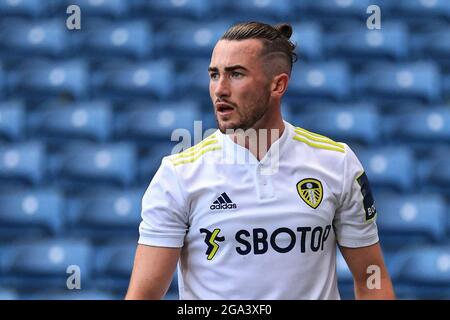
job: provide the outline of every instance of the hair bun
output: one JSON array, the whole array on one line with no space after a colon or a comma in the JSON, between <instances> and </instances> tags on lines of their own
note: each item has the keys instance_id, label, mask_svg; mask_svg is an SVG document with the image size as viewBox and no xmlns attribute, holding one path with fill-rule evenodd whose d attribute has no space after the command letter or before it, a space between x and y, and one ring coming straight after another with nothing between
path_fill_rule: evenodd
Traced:
<instances>
[{"instance_id":1,"label":"hair bun","mask_svg":"<svg viewBox=\"0 0 450 320\"><path fill-rule=\"evenodd\" d=\"M275 25L274 28L279 31L282 35L288 39L291 37L293 30L291 25L287 23L282 23Z\"/></svg>"}]
</instances>

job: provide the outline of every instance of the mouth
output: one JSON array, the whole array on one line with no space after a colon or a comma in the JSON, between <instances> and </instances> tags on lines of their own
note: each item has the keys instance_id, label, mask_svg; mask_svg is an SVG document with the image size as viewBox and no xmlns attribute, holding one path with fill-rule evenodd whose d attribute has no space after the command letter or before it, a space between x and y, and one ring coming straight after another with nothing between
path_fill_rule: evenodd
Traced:
<instances>
[{"instance_id":1,"label":"mouth","mask_svg":"<svg viewBox=\"0 0 450 320\"><path fill-rule=\"evenodd\" d=\"M228 104L224 103L216 103L216 107L217 113L218 114L222 116L230 115L230 114L234 112L235 108Z\"/></svg>"}]
</instances>

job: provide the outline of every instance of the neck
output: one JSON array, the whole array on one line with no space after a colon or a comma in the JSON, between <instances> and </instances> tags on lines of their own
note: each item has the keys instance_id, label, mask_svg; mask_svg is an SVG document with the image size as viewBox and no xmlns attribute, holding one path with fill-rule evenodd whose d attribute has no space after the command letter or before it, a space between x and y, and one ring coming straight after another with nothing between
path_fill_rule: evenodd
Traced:
<instances>
[{"instance_id":1,"label":"neck","mask_svg":"<svg viewBox=\"0 0 450 320\"><path fill-rule=\"evenodd\" d=\"M260 161L268 151L274 142L280 138L285 129L285 125L282 119L281 112L271 117L263 117L251 128L243 132L239 132L234 133L230 136L234 142L246 148Z\"/></svg>"}]
</instances>

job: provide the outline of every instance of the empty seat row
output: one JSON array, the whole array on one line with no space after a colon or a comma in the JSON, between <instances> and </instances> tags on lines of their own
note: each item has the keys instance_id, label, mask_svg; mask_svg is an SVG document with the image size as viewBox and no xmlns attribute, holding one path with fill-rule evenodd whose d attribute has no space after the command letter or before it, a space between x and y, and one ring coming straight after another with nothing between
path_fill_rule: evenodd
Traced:
<instances>
[{"instance_id":1,"label":"empty seat row","mask_svg":"<svg viewBox=\"0 0 450 320\"><path fill-rule=\"evenodd\" d=\"M24 62L6 73L4 77L4 95L13 95L20 91L20 96L29 99L67 96L78 99L94 96L98 98L123 99L127 100L138 97L158 99L179 98L188 96L208 98L208 60L201 60L195 63L195 69L187 67L178 70L171 60L149 60L137 62L118 61L106 62L92 70L85 60L68 60L60 62L39 59ZM386 63L369 64L364 70L355 74L351 71L349 65L341 60L334 60L325 62L306 63L301 61L295 68L291 78L287 97L298 100L311 98L326 99L333 101L344 101L351 98L406 99L415 100L426 103L439 103L442 99L450 78L441 74L439 67L431 61L398 64ZM0 93L2 75L0 70ZM200 94L194 95L199 88Z\"/></svg>"}]
</instances>

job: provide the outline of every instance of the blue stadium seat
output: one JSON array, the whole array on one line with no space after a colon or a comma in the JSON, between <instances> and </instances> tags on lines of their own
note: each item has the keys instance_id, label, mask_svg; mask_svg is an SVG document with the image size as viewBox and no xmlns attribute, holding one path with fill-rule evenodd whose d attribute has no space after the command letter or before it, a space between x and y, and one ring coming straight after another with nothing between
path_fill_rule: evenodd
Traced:
<instances>
[{"instance_id":1,"label":"blue stadium seat","mask_svg":"<svg viewBox=\"0 0 450 320\"><path fill-rule=\"evenodd\" d=\"M56 235L61 234L64 229L63 207L64 203L63 198L57 190L53 189L33 189L31 190L26 190L4 191L0 192L0 201L2 204L0 207L0 237L5 238L15 237L19 234L24 237L47 235Z\"/></svg>"},{"instance_id":2,"label":"blue stadium seat","mask_svg":"<svg viewBox=\"0 0 450 320\"><path fill-rule=\"evenodd\" d=\"M89 55L104 57L107 56L120 56L136 58L142 58L148 56L152 51L152 47L154 43L152 30L148 23L142 20L130 20L122 22L104 22L90 23L87 28L87 35L84 44Z\"/></svg>"},{"instance_id":3,"label":"blue stadium seat","mask_svg":"<svg viewBox=\"0 0 450 320\"><path fill-rule=\"evenodd\" d=\"M169 25L164 32L168 41L165 43L166 51L172 55L172 57L178 57L190 60L195 57L201 57L210 58L214 46L226 30L229 28L230 24L224 21L218 21L206 23L191 23L185 21L181 22L175 22Z\"/></svg>"},{"instance_id":4,"label":"blue stadium seat","mask_svg":"<svg viewBox=\"0 0 450 320\"><path fill-rule=\"evenodd\" d=\"M328 61L330 62L314 63L299 63L296 69L293 70L292 77L289 86L289 94L301 98L315 97L320 98L325 97L334 100L341 100L347 97L350 92L350 71L345 63L336 61Z\"/></svg>"},{"instance_id":5,"label":"blue stadium seat","mask_svg":"<svg viewBox=\"0 0 450 320\"><path fill-rule=\"evenodd\" d=\"M154 60L145 62L133 63L120 63L108 64L102 67L95 76L94 81L98 91L98 95L103 94L107 97L114 95L127 98L146 97L162 99L168 99L173 91L174 83L174 71L173 64L166 60Z\"/></svg>"},{"instance_id":6,"label":"blue stadium seat","mask_svg":"<svg viewBox=\"0 0 450 320\"><path fill-rule=\"evenodd\" d=\"M377 208L378 214L377 223L379 228L381 240L386 247L395 248L411 244L428 243L437 243L445 240L446 208L445 200L438 194L417 194L401 196L395 195L383 194L377 202Z\"/></svg>"},{"instance_id":7,"label":"blue stadium seat","mask_svg":"<svg viewBox=\"0 0 450 320\"><path fill-rule=\"evenodd\" d=\"M104 190L91 191L86 194L82 194L73 198L69 202L67 217L71 232L73 235L87 236L91 238L104 238L120 236L137 236L139 224L141 221L141 202L143 194L143 190L137 190L133 189L127 190L123 190L108 189Z\"/></svg>"},{"instance_id":8,"label":"blue stadium seat","mask_svg":"<svg viewBox=\"0 0 450 320\"><path fill-rule=\"evenodd\" d=\"M17 140L23 137L23 132L25 125L25 112L23 103L19 101L0 101L0 137L7 140Z\"/></svg>"},{"instance_id":9,"label":"blue stadium seat","mask_svg":"<svg viewBox=\"0 0 450 320\"><path fill-rule=\"evenodd\" d=\"M450 18L450 3L445 0L434 0L430 1L418 0L400 0L396 2L396 8L399 12L402 17L414 16L415 17L422 17L430 19L442 17L447 19Z\"/></svg>"},{"instance_id":10,"label":"blue stadium seat","mask_svg":"<svg viewBox=\"0 0 450 320\"><path fill-rule=\"evenodd\" d=\"M309 60L317 60L323 57L323 45L324 37L322 29L320 25L321 24L309 22L311 23L298 23L292 25L293 29L293 33L290 39L293 43L297 45L295 52L297 53L299 60L304 60L305 58Z\"/></svg>"},{"instance_id":11,"label":"blue stadium seat","mask_svg":"<svg viewBox=\"0 0 450 320\"><path fill-rule=\"evenodd\" d=\"M19 65L11 74L11 85L14 92L22 97L27 96L31 98L39 98L43 97L47 99L52 96L57 96L68 95L73 98L83 98L87 93L89 81L88 67L85 61L81 60L71 60L60 62L52 62L45 60L33 60Z\"/></svg>"},{"instance_id":12,"label":"blue stadium seat","mask_svg":"<svg viewBox=\"0 0 450 320\"><path fill-rule=\"evenodd\" d=\"M429 150L427 156L421 160L418 173L420 179L422 189L428 189L450 195L450 167L448 164L450 156L450 150L447 144L441 148L437 147L433 150Z\"/></svg>"},{"instance_id":13,"label":"blue stadium seat","mask_svg":"<svg viewBox=\"0 0 450 320\"><path fill-rule=\"evenodd\" d=\"M0 288L0 300L17 300L19 299L19 295L15 292L15 290L10 289Z\"/></svg>"},{"instance_id":14,"label":"blue stadium seat","mask_svg":"<svg viewBox=\"0 0 450 320\"><path fill-rule=\"evenodd\" d=\"M112 242L111 241L101 246L96 249L95 264L96 283L99 288L119 292L125 292L128 286L130 278L134 260L137 243L137 240L133 240L129 241L125 240L120 241L116 241Z\"/></svg>"},{"instance_id":15,"label":"blue stadium seat","mask_svg":"<svg viewBox=\"0 0 450 320\"><path fill-rule=\"evenodd\" d=\"M208 72L208 68L210 64L210 59L195 59L190 62L185 64L181 69L180 72L175 79L177 87L177 93L181 96L186 96L191 99L193 98L197 98L197 100L205 99L209 99L209 82L210 80Z\"/></svg>"},{"instance_id":16,"label":"blue stadium seat","mask_svg":"<svg viewBox=\"0 0 450 320\"><path fill-rule=\"evenodd\" d=\"M145 7L148 11L149 15L153 18L161 18L162 16L172 18L184 18L188 17L197 19L204 18L209 14L217 7L217 3L212 1L198 0L181 0L176 1L158 0L154 0L152 1L145 1Z\"/></svg>"},{"instance_id":17,"label":"blue stadium seat","mask_svg":"<svg viewBox=\"0 0 450 320\"><path fill-rule=\"evenodd\" d=\"M34 239L25 241L10 243L3 248L2 261L2 276L0 280L2 284L26 290L40 289L44 288L49 289L51 288L63 290L67 290L67 281L70 275L74 275L74 272L67 273L69 266L78 266L80 271L80 280L81 288L90 288L91 262L92 255L90 243L82 240L52 238L54 239Z\"/></svg>"},{"instance_id":18,"label":"blue stadium seat","mask_svg":"<svg viewBox=\"0 0 450 320\"><path fill-rule=\"evenodd\" d=\"M45 177L45 163L46 153L45 148L42 143L35 141L30 141L14 144L0 145L0 180L10 180L32 184L36 184L42 182Z\"/></svg>"},{"instance_id":19,"label":"blue stadium seat","mask_svg":"<svg viewBox=\"0 0 450 320\"><path fill-rule=\"evenodd\" d=\"M75 183L80 182L86 182L94 185L98 182L99 183L105 182L122 185L127 185L134 181L136 166L136 151L134 145L127 143L113 143L100 145L88 143L75 143L68 146L62 153L61 158L56 170L56 174L61 178Z\"/></svg>"},{"instance_id":20,"label":"blue stadium seat","mask_svg":"<svg viewBox=\"0 0 450 320\"><path fill-rule=\"evenodd\" d=\"M450 28L445 29L437 29L430 32L425 33L416 35L417 41L417 50L420 51L422 57L426 58L431 56L435 59L446 59L450 54Z\"/></svg>"},{"instance_id":21,"label":"blue stadium seat","mask_svg":"<svg viewBox=\"0 0 450 320\"><path fill-rule=\"evenodd\" d=\"M350 0L318 0L308 2L308 13L317 19L327 18L331 17L335 19L338 18L362 18L366 19L369 15L365 12L370 5L377 5L381 6L382 10L389 10L391 6L389 2L380 0L360 0L356 1Z\"/></svg>"},{"instance_id":22,"label":"blue stadium seat","mask_svg":"<svg viewBox=\"0 0 450 320\"><path fill-rule=\"evenodd\" d=\"M139 159L139 170L138 179L147 187L153 176L160 165L163 157L172 154L179 152L179 150L173 148L178 144L174 142L159 142L151 145L148 152L144 154L144 156Z\"/></svg>"},{"instance_id":23,"label":"blue stadium seat","mask_svg":"<svg viewBox=\"0 0 450 320\"><path fill-rule=\"evenodd\" d=\"M59 56L66 52L70 47L70 39L65 24L58 20L53 19L51 20L39 20L35 22L31 22L22 20L9 20L5 21L1 24L0 39L0 48L6 51L4 53L10 53L14 55L20 54L37 55L43 54L46 55Z\"/></svg>"},{"instance_id":24,"label":"blue stadium seat","mask_svg":"<svg viewBox=\"0 0 450 320\"><path fill-rule=\"evenodd\" d=\"M327 50L326 52L334 57L337 56L347 59L358 58L366 60L373 58L385 58L398 59L405 58L408 53L408 33L407 26L400 22L385 22L380 30L375 30L361 29L360 24L354 25L342 26L338 32L329 34L326 38Z\"/></svg>"},{"instance_id":25,"label":"blue stadium seat","mask_svg":"<svg viewBox=\"0 0 450 320\"><path fill-rule=\"evenodd\" d=\"M84 291L83 286L81 290L74 289L72 290L43 290L36 293L22 295L20 300L117 300L117 296L105 291L101 291L93 289L85 290Z\"/></svg>"},{"instance_id":26,"label":"blue stadium seat","mask_svg":"<svg viewBox=\"0 0 450 320\"><path fill-rule=\"evenodd\" d=\"M372 186L377 187L395 189L393 190L408 191L414 189L416 180L415 171L415 159L410 149L401 145L399 146L390 146L360 150L357 155L364 167Z\"/></svg>"},{"instance_id":27,"label":"blue stadium seat","mask_svg":"<svg viewBox=\"0 0 450 320\"><path fill-rule=\"evenodd\" d=\"M393 116L393 125L390 134L393 137L404 141L427 142L450 142L450 110L445 106L437 107L430 107L424 110L422 109L411 110L408 114L401 114Z\"/></svg>"},{"instance_id":28,"label":"blue stadium seat","mask_svg":"<svg viewBox=\"0 0 450 320\"><path fill-rule=\"evenodd\" d=\"M6 0L0 0L0 15L10 16L15 15L31 17L37 17L42 16L49 12L52 6L52 1L46 0L20 0L16 1Z\"/></svg>"},{"instance_id":29,"label":"blue stadium seat","mask_svg":"<svg viewBox=\"0 0 450 320\"><path fill-rule=\"evenodd\" d=\"M270 21L279 21L280 19L284 19L292 14L292 9L290 1L262 0L241 1L239 0L232 0L227 2L226 9L230 16L237 20L243 20L248 19L248 12L251 12L251 17L255 20L272 22Z\"/></svg>"},{"instance_id":30,"label":"blue stadium seat","mask_svg":"<svg viewBox=\"0 0 450 320\"><path fill-rule=\"evenodd\" d=\"M112 131L113 119L112 108L109 102L101 100L82 102L62 105L60 104L54 104L42 110L38 110L30 115L30 128L34 136L57 139L61 140L61 142L65 142L67 138L89 139L96 141L106 141L110 136Z\"/></svg>"},{"instance_id":31,"label":"blue stadium seat","mask_svg":"<svg viewBox=\"0 0 450 320\"><path fill-rule=\"evenodd\" d=\"M442 245L440 246L433 246L419 247L412 249L408 252L409 256L405 263L402 273L402 281L408 283L413 287L418 298L437 299L444 299L450 297L450 247L447 245Z\"/></svg>"},{"instance_id":32,"label":"blue stadium seat","mask_svg":"<svg viewBox=\"0 0 450 320\"><path fill-rule=\"evenodd\" d=\"M295 123L300 123L307 129L327 136L334 140L348 142L349 140L368 144L374 144L380 139L380 132L379 127L381 121L376 109L373 105L360 103L353 105L317 105L314 109L317 111L302 112L295 121Z\"/></svg>"},{"instance_id":33,"label":"blue stadium seat","mask_svg":"<svg viewBox=\"0 0 450 320\"><path fill-rule=\"evenodd\" d=\"M147 140L153 141L170 139L171 135L175 130L180 129L188 130L193 134L194 121L201 121L201 116L200 105L194 101L186 101L178 103L156 103L148 105L143 103L130 107L130 111L123 113L119 120L122 122L120 136L131 138L143 138Z\"/></svg>"},{"instance_id":34,"label":"blue stadium seat","mask_svg":"<svg viewBox=\"0 0 450 320\"><path fill-rule=\"evenodd\" d=\"M83 13L89 16L95 15L111 17L119 18L124 17L129 13L131 9L130 6L133 1L125 0L110 0L106 1L102 0L63 0L61 6L66 9L70 5L78 5Z\"/></svg>"},{"instance_id":35,"label":"blue stadium seat","mask_svg":"<svg viewBox=\"0 0 450 320\"><path fill-rule=\"evenodd\" d=\"M364 95L369 97L399 99L413 99L430 103L438 101L441 97L441 78L439 70L435 63L431 62L418 62L414 63L393 64L389 63L378 63L370 66L366 69L364 74L355 78L354 83L355 87L363 91Z\"/></svg>"}]
</instances>

